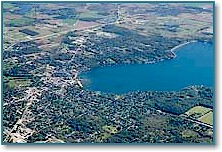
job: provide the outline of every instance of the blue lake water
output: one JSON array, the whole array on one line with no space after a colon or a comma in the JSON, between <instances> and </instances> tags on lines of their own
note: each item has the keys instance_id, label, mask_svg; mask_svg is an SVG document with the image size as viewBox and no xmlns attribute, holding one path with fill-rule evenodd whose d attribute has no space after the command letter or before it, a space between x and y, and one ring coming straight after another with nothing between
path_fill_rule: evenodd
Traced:
<instances>
[{"instance_id":1,"label":"blue lake water","mask_svg":"<svg viewBox=\"0 0 222 152\"><path fill-rule=\"evenodd\" d=\"M127 93L127 92L140 90L141 91L176 91L190 85L204 85L208 86L213 87L214 81L214 58L213 45L209 43L199 42L194 42L181 47L176 50L177 57L173 59L153 64L134 64L113 66L101 67L94 68L87 72L83 74L83 77L89 80L89 83L84 85L85 89L104 92L109 93Z\"/></svg>"}]
</instances>

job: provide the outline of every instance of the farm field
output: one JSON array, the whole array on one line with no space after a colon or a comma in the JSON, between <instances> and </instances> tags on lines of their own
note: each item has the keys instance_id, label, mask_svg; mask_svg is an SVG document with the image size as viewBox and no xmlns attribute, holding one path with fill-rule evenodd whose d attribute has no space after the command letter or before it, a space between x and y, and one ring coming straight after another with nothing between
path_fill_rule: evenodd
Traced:
<instances>
[{"instance_id":1,"label":"farm field","mask_svg":"<svg viewBox=\"0 0 222 152\"><path fill-rule=\"evenodd\" d=\"M188 115L188 116L196 119L204 115L210 111L212 110L212 109L201 106L196 106L188 110L185 114Z\"/></svg>"},{"instance_id":2,"label":"farm field","mask_svg":"<svg viewBox=\"0 0 222 152\"><path fill-rule=\"evenodd\" d=\"M197 119L200 121L207 124L212 125L213 125L213 112L211 111L201 117Z\"/></svg>"}]
</instances>

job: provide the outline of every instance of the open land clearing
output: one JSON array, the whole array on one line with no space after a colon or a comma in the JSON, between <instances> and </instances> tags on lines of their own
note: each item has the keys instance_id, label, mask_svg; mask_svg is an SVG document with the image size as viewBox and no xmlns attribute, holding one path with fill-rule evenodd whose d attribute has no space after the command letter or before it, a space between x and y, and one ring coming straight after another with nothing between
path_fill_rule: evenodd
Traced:
<instances>
[{"instance_id":1,"label":"open land clearing","mask_svg":"<svg viewBox=\"0 0 222 152\"><path fill-rule=\"evenodd\" d=\"M185 114L189 116L190 117L194 118L198 118L204 115L210 111L212 110L212 109L201 106L196 106L188 110Z\"/></svg>"},{"instance_id":2,"label":"open land clearing","mask_svg":"<svg viewBox=\"0 0 222 152\"><path fill-rule=\"evenodd\" d=\"M212 125L213 125L213 112L211 111L207 113L198 119L200 121L207 124Z\"/></svg>"}]
</instances>

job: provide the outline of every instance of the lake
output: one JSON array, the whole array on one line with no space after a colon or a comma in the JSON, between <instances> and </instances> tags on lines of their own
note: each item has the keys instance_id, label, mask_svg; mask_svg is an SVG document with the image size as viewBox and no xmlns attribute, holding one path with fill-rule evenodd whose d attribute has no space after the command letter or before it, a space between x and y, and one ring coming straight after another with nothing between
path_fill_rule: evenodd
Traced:
<instances>
[{"instance_id":1,"label":"lake","mask_svg":"<svg viewBox=\"0 0 222 152\"><path fill-rule=\"evenodd\" d=\"M179 48L175 50L177 57L173 59L160 62L153 64L138 64L120 65L114 66L100 67L94 68L87 72L83 74L83 77L87 79L89 83L85 84L83 88L95 91L99 91L109 93L115 93L119 94L137 90L144 91L176 91L190 85L204 85L208 86L213 87L214 81L214 56L213 45L209 43L203 42L193 42Z\"/></svg>"}]
</instances>

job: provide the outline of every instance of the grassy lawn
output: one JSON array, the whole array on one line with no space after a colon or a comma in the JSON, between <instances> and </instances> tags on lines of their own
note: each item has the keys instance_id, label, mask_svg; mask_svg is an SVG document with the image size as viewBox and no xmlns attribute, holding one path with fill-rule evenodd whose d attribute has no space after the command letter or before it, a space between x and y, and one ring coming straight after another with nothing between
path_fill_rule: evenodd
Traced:
<instances>
[{"instance_id":1,"label":"grassy lawn","mask_svg":"<svg viewBox=\"0 0 222 152\"><path fill-rule=\"evenodd\" d=\"M207 124L212 125L213 125L213 113L211 110L210 112L204 115L198 119L200 121Z\"/></svg>"},{"instance_id":2,"label":"grassy lawn","mask_svg":"<svg viewBox=\"0 0 222 152\"><path fill-rule=\"evenodd\" d=\"M208 112L212 110L212 109L201 106L196 106L188 110L185 114L193 118L198 118L202 116Z\"/></svg>"},{"instance_id":3,"label":"grassy lawn","mask_svg":"<svg viewBox=\"0 0 222 152\"><path fill-rule=\"evenodd\" d=\"M191 130L184 130L183 132L182 130L181 136L182 134L182 138L189 139L187 138L192 138L197 136L197 133L195 131Z\"/></svg>"}]
</instances>

